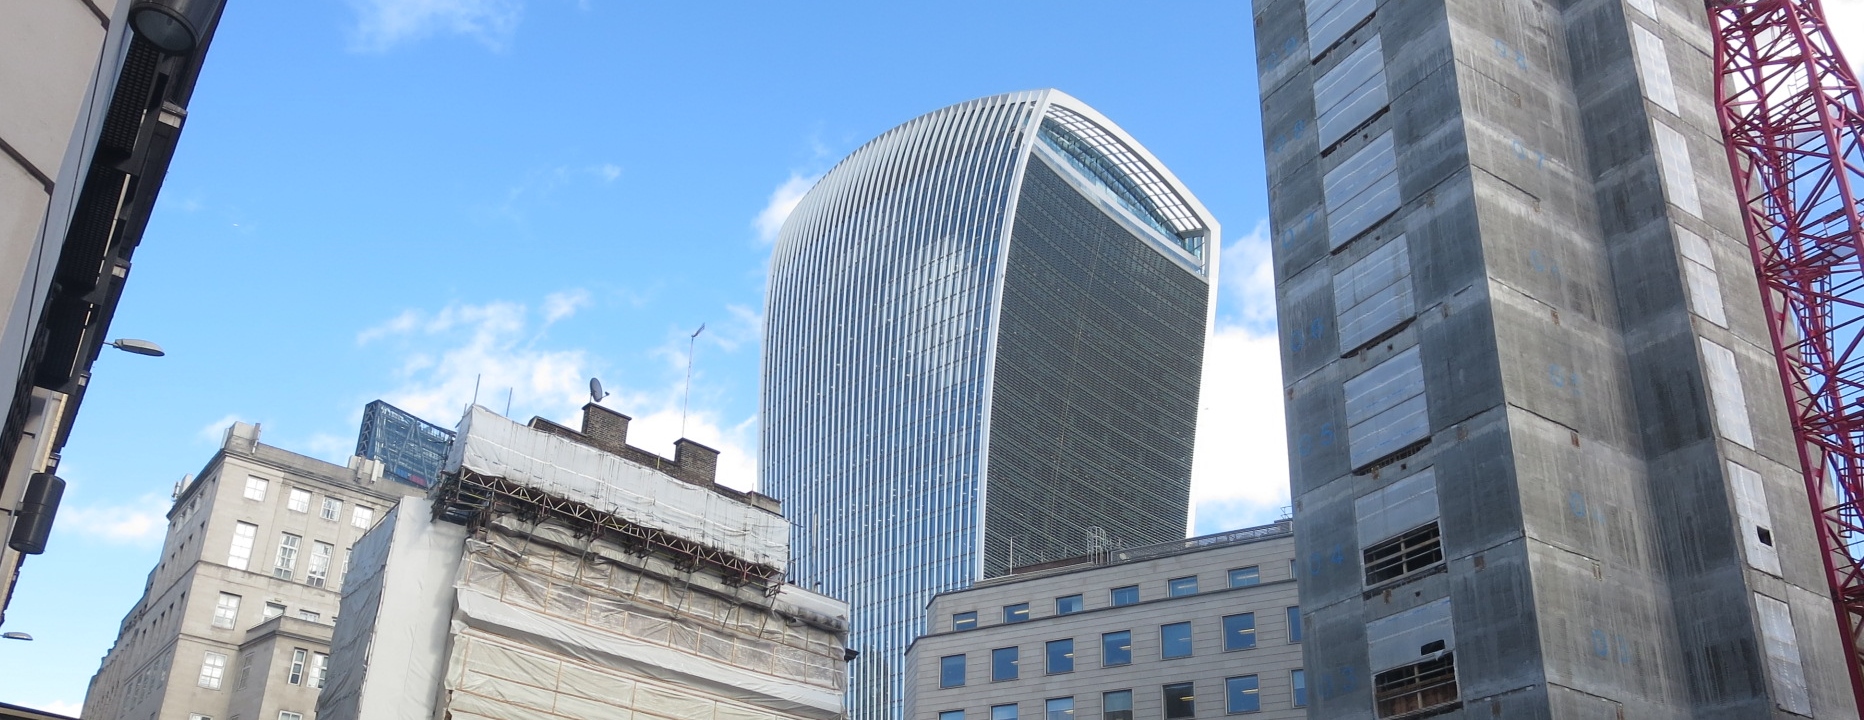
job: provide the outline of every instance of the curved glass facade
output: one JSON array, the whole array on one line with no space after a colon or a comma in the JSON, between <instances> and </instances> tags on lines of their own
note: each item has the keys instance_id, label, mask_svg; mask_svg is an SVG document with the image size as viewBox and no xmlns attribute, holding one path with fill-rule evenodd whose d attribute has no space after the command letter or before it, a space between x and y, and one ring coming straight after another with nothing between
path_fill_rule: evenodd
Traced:
<instances>
[{"instance_id":1,"label":"curved glass facade","mask_svg":"<svg viewBox=\"0 0 1864 720\"><path fill-rule=\"evenodd\" d=\"M928 113L881 135L843 160L808 193L784 224L772 258L763 366L761 489L781 501L794 526L790 580L850 602L853 608L850 714L859 720L890 720L900 713L904 649L925 626L923 611L931 596L1019 566L1078 555L1105 543L1141 544L1182 537L1212 269L1202 238L1215 237L1216 223L1138 145L1092 110L1057 90L992 96ZM1096 148L1103 176L1038 136L1063 118L1076 145Z\"/></svg>"}]
</instances>

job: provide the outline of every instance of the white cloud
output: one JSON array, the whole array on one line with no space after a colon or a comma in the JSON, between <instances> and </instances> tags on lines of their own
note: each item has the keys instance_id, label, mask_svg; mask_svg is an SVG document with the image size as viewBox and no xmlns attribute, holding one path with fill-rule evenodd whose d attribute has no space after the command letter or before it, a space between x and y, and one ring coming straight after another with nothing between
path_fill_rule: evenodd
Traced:
<instances>
[{"instance_id":1,"label":"white cloud","mask_svg":"<svg viewBox=\"0 0 1864 720\"><path fill-rule=\"evenodd\" d=\"M727 425L715 410L696 404L684 419L684 437L720 451L717 479L719 483L740 490L756 489L757 450L757 425L755 415ZM675 453L674 442L682 436L682 385L676 385L660 391L640 393L617 393L602 404L630 416L628 444L671 458Z\"/></svg>"},{"instance_id":2,"label":"white cloud","mask_svg":"<svg viewBox=\"0 0 1864 720\"><path fill-rule=\"evenodd\" d=\"M553 293L545 297L544 306L545 324L551 324L569 317L582 308L589 306L592 300L590 293L582 288L573 290Z\"/></svg>"},{"instance_id":3,"label":"white cloud","mask_svg":"<svg viewBox=\"0 0 1864 720\"><path fill-rule=\"evenodd\" d=\"M586 383L593 367L587 352L580 349L549 349L537 347L538 339L527 335L532 313L521 303L493 302L479 305L453 304L432 315L413 309L359 335L359 343L395 343L406 353L397 372L401 383L381 395L388 402L437 424L451 426L474 396L476 386L479 403L502 411L504 396L510 391L516 409L558 419L569 418L586 399ZM565 301L547 302L546 314L564 311Z\"/></svg>"},{"instance_id":4,"label":"white cloud","mask_svg":"<svg viewBox=\"0 0 1864 720\"><path fill-rule=\"evenodd\" d=\"M612 182L620 177L622 170L619 166L612 164L603 164L594 169L603 178L605 182Z\"/></svg>"},{"instance_id":5,"label":"white cloud","mask_svg":"<svg viewBox=\"0 0 1864 720\"><path fill-rule=\"evenodd\" d=\"M1864 68L1864 0L1825 0L1823 8L1829 28L1855 75Z\"/></svg>"},{"instance_id":6,"label":"white cloud","mask_svg":"<svg viewBox=\"0 0 1864 720\"><path fill-rule=\"evenodd\" d=\"M56 525L59 531L75 533L83 537L108 543L144 546L161 544L166 531L166 514L170 507L169 499L150 493L129 504L102 506L69 506L60 509Z\"/></svg>"},{"instance_id":7,"label":"white cloud","mask_svg":"<svg viewBox=\"0 0 1864 720\"><path fill-rule=\"evenodd\" d=\"M522 15L522 0L350 0L350 4L358 13L358 22L353 31L351 50L363 52L384 52L403 42L417 40L439 33L449 33L469 37L495 50L502 49L514 33Z\"/></svg>"},{"instance_id":8,"label":"white cloud","mask_svg":"<svg viewBox=\"0 0 1864 720\"><path fill-rule=\"evenodd\" d=\"M237 414L227 414L201 427L196 436L203 440L217 445L223 442L226 430L235 422L252 422Z\"/></svg>"},{"instance_id":9,"label":"white cloud","mask_svg":"<svg viewBox=\"0 0 1864 720\"><path fill-rule=\"evenodd\" d=\"M784 222L817 180L814 176L806 177L798 173L792 173L788 179L773 191L766 206L757 216L754 223L761 240L766 243L773 243Z\"/></svg>"}]
</instances>

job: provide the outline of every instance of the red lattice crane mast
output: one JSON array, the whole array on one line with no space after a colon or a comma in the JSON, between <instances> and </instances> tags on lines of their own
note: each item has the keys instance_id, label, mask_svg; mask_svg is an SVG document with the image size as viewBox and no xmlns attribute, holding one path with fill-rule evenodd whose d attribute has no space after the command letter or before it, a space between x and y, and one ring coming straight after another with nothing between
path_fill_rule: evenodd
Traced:
<instances>
[{"instance_id":1,"label":"red lattice crane mast","mask_svg":"<svg viewBox=\"0 0 1864 720\"><path fill-rule=\"evenodd\" d=\"M1864 708L1864 478L1864 223L1859 202L1864 186L1864 104L1856 77L1836 46L1818 0L1707 0L1719 73L1717 102L1726 148L1758 277L1816 525L1820 550L1841 629L1854 693Z\"/></svg>"}]
</instances>

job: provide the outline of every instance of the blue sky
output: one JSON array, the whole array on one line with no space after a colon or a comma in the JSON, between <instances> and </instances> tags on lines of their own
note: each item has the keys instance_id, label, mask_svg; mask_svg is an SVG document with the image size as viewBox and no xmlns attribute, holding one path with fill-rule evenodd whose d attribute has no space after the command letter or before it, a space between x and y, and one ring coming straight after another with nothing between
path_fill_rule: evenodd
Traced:
<instances>
[{"instance_id":1,"label":"blue sky","mask_svg":"<svg viewBox=\"0 0 1864 720\"><path fill-rule=\"evenodd\" d=\"M60 470L71 483L48 553L28 561L6 627L35 634L35 643L0 642L0 700L72 712L156 561L170 488L206 463L231 419L263 423L264 442L341 463L353 448L361 406L379 397L450 426L478 380L483 405L572 420L594 375L616 394L605 404L636 417L636 442L669 454L677 430L687 336L701 324L688 435L725 450L723 474L741 488L754 483L759 327L770 236L793 200L840 157L889 127L945 105L999 92L1056 86L1095 106L1147 144L1225 224L1224 275L1195 487L1199 533L1269 521L1287 504L1272 295L1263 240L1266 201L1248 3L1236 0L1155 3L1041 2L640 4L584 0L371 0L311 3L229 0L176 157L113 327L114 336L153 339L170 352L160 360L112 352L102 358Z\"/></svg>"}]
</instances>

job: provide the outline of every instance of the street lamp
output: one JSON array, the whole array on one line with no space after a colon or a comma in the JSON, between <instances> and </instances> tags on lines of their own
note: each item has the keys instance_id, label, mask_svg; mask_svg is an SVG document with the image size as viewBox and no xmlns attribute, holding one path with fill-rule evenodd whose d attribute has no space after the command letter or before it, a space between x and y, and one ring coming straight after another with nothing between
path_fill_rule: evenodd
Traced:
<instances>
[{"instance_id":1,"label":"street lamp","mask_svg":"<svg viewBox=\"0 0 1864 720\"><path fill-rule=\"evenodd\" d=\"M144 356L161 357L165 355L165 351L157 344L146 340L123 338L111 342L110 346L123 351Z\"/></svg>"},{"instance_id":2,"label":"street lamp","mask_svg":"<svg viewBox=\"0 0 1864 720\"><path fill-rule=\"evenodd\" d=\"M202 33L209 28L218 14L222 0L138 0L129 11L129 22L138 35L169 55L182 55L192 52L200 42Z\"/></svg>"},{"instance_id":3,"label":"street lamp","mask_svg":"<svg viewBox=\"0 0 1864 720\"><path fill-rule=\"evenodd\" d=\"M31 641L34 639L29 633L13 631L15 632L7 632L0 634L0 638L11 640Z\"/></svg>"}]
</instances>

